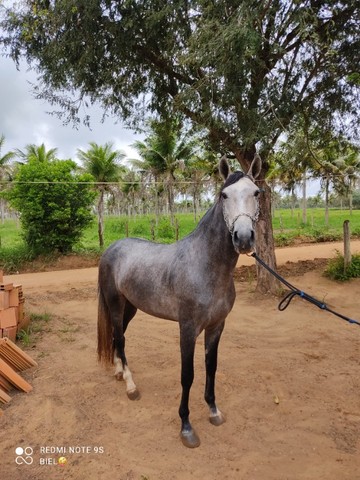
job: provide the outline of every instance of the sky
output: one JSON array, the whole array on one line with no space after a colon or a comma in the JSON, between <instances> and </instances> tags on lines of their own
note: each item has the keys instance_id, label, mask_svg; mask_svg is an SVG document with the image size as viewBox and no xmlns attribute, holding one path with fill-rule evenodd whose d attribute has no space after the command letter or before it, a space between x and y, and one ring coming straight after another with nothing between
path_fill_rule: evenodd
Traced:
<instances>
[{"instance_id":1,"label":"sky","mask_svg":"<svg viewBox=\"0 0 360 480\"><path fill-rule=\"evenodd\" d=\"M14 62L8 58L0 57L0 135L5 135L5 141L1 154L16 149L24 150L27 144L40 145L44 143L47 149L57 148L57 155L59 159L70 159L77 160L76 155L78 149L87 150L91 141L101 145L111 141L115 149L122 150L128 158L138 158L137 152L130 146L137 140L142 140L142 137L124 126L118 118L107 118L103 124L101 120L103 112L99 106L91 106L86 113L90 113L91 129L83 125L79 125L77 129L70 125L63 125L61 119L47 113L57 108L44 101L35 99L31 92L31 82L36 83L36 74L28 70L25 64L18 71ZM308 195L316 195L319 189L318 182L308 182Z\"/></svg>"},{"instance_id":2,"label":"sky","mask_svg":"<svg viewBox=\"0 0 360 480\"><path fill-rule=\"evenodd\" d=\"M137 154L130 146L134 141L143 139L132 131L124 127L121 122L114 118L107 118L104 123L101 122L102 114L101 108L97 106L90 106L87 112L91 117L91 129L81 124L76 130L71 124L63 125L62 121L55 116L47 113L57 108L42 100L35 99L32 94L30 82L36 83L36 73L27 70L26 64L17 70L14 62L8 58L0 57L0 135L5 135L5 142L1 153L4 154L11 150L17 149L24 150L25 146L29 144L40 145L44 143L47 149L58 148L57 154L60 159L71 159L76 160L77 149L88 150L90 141L101 145L112 141L115 149L121 149L129 158L138 158Z\"/></svg>"}]
</instances>

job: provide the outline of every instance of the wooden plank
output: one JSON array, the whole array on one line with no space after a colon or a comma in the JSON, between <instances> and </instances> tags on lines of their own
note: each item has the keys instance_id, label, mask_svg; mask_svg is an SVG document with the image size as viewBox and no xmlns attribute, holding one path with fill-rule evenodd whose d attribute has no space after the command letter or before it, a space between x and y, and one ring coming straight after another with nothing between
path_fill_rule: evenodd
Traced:
<instances>
[{"instance_id":1,"label":"wooden plank","mask_svg":"<svg viewBox=\"0 0 360 480\"><path fill-rule=\"evenodd\" d=\"M0 374L0 387L4 390L8 392L14 389L13 385Z\"/></svg>"},{"instance_id":2,"label":"wooden plank","mask_svg":"<svg viewBox=\"0 0 360 480\"><path fill-rule=\"evenodd\" d=\"M7 362L10 366L18 371L20 370L24 370L25 369L21 361L19 361L19 359L15 357L7 350L3 350L1 351L0 352L0 358L1 358Z\"/></svg>"},{"instance_id":3,"label":"wooden plank","mask_svg":"<svg viewBox=\"0 0 360 480\"><path fill-rule=\"evenodd\" d=\"M11 401L11 397L3 390L0 387L0 402L5 403L7 403Z\"/></svg>"},{"instance_id":4,"label":"wooden plank","mask_svg":"<svg viewBox=\"0 0 360 480\"><path fill-rule=\"evenodd\" d=\"M5 350L9 350L13 356L19 357L27 368L38 365L36 361L30 357L27 353L20 349L15 343L10 340L6 338L2 339L0 339L0 357L2 352Z\"/></svg>"},{"instance_id":5,"label":"wooden plank","mask_svg":"<svg viewBox=\"0 0 360 480\"><path fill-rule=\"evenodd\" d=\"M0 359L0 374L2 375L18 389L23 391L27 393L31 391L32 390L32 386L12 369L3 359Z\"/></svg>"}]
</instances>

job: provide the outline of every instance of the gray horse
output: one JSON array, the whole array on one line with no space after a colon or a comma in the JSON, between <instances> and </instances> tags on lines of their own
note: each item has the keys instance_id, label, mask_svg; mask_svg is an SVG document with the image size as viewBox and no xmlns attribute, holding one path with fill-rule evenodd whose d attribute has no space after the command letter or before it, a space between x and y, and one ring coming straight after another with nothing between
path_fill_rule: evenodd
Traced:
<instances>
[{"instance_id":1,"label":"gray horse","mask_svg":"<svg viewBox=\"0 0 360 480\"><path fill-rule=\"evenodd\" d=\"M247 175L238 171L231 174L226 159L221 159L219 169L225 181L217 201L201 220L195 230L182 240L170 245L158 244L144 240L131 238L117 241L106 250L100 259L98 280L99 292L98 317L98 357L100 361L115 364L115 375L117 379L124 379L128 397L133 400L139 398L139 392L132 378L125 354L125 330L138 309L154 316L179 322L180 330L182 396L179 411L181 422L181 438L184 445L191 448L199 446L200 441L189 420L189 395L194 376L194 354L196 338L205 329L205 352L206 374L205 399L210 409L210 422L214 425L220 425L226 420L215 404L215 378L218 346L226 318L233 306L235 299L233 272L240 253L249 253L254 247L254 225L259 213L258 199L259 189L254 182L261 169L261 158L256 154Z\"/></svg>"}]
</instances>

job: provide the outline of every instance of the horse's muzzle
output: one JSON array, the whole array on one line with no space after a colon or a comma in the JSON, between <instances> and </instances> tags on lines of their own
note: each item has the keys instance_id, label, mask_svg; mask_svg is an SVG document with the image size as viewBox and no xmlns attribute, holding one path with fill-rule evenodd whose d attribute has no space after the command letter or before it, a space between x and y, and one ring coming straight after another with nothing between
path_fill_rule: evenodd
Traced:
<instances>
[{"instance_id":1,"label":"horse's muzzle","mask_svg":"<svg viewBox=\"0 0 360 480\"><path fill-rule=\"evenodd\" d=\"M255 243L255 233L252 229L245 232L234 231L232 237L232 241L236 252L240 254L245 254L250 252L254 249Z\"/></svg>"}]
</instances>

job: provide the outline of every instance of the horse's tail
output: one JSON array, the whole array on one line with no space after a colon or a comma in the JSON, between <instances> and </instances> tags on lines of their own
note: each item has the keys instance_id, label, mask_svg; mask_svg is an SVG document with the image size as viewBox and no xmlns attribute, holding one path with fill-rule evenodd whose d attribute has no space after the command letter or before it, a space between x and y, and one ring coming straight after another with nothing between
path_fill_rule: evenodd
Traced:
<instances>
[{"instance_id":1,"label":"horse's tail","mask_svg":"<svg viewBox=\"0 0 360 480\"><path fill-rule=\"evenodd\" d=\"M98 361L103 362L107 364L113 364L114 358L113 329L113 326L111 320L110 312L107 304L105 300L104 292L103 292L100 280L100 267L99 270L98 293L98 311L97 334L98 343L97 348Z\"/></svg>"}]
</instances>

